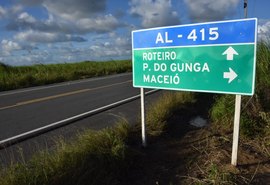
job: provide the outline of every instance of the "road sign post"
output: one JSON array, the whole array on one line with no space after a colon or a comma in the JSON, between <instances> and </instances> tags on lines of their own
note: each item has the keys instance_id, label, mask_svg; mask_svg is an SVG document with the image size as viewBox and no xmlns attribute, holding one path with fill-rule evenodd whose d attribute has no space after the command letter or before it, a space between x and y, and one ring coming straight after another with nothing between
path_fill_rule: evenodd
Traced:
<instances>
[{"instance_id":1,"label":"road sign post","mask_svg":"<svg viewBox=\"0 0 270 185\"><path fill-rule=\"evenodd\" d=\"M237 165L237 156L238 150L239 136L240 120L241 104L241 95L236 95L235 102L235 110L234 121L233 138L232 153L231 164L235 166Z\"/></svg>"},{"instance_id":2,"label":"road sign post","mask_svg":"<svg viewBox=\"0 0 270 185\"><path fill-rule=\"evenodd\" d=\"M234 133L232 157L232 164L236 166L239 134L240 106L241 106L241 95L253 95L255 83L256 51L257 37L257 18L244 19L184 25L138 30L132 32L132 49L133 71L133 86L143 88L151 88L175 90L199 92L224 93L227 94L236 94L236 102L234 126Z\"/></svg>"},{"instance_id":3,"label":"road sign post","mask_svg":"<svg viewBox=\"0 0 270 185\"><path fill-rule=\"evenodd\" d=\"M145 97L144 88L140 88L141 100L141 123L142 131L141 129L142 133L142 146L145 147L147 146L146 139L146 131L145 116Z\"/></svg>"}]
</instances>

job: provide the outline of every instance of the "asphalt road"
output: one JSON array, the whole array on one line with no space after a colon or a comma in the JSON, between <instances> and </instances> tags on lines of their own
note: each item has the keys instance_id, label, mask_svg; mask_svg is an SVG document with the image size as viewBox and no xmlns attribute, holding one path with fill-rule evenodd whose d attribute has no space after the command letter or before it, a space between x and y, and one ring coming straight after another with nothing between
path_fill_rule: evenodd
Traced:
<instances>
[{"instance_id":1,"label":"asphalt road","mask_svg":"<svg viewBox=\"0 0 270 185\"><path fill-rule=\"evenodd\" d=\"M131 74L121 74L107 77L78 81L50 86L41 87L8 92L0 93L0 140L1 140L29 131L82 113L128 98L133 96L139 94L139 90L132 87Z\"/></svg>"},{"instance_id":2,"label":"asphalt road","mask_svg":"<svg viewBox=\"0 0 270 185\"><path fill-rule=\"evenodd\" d=\"M106 77L96 78L40 87L23 89L19 90L0 93L0 140L2 140L52 123L113 103L139 94L139 89L133 88L132 83L132 73L114 75ZM0 150L0 165L7 165L16 161L26 160L32 156L35 152L42 150L50 150L55 147L56 141L60 138L66 140L72 140L77 134L85 129L93 129L98 130L103 128L112 126L120 119L125 118L131 123L135 123L139 121L140 107L140 99L130 102L95 115L40 135L11 146L7 148ZM160 95L160 92L147 96L145 99L147 106Z\"/></svg>"}]
</instances>

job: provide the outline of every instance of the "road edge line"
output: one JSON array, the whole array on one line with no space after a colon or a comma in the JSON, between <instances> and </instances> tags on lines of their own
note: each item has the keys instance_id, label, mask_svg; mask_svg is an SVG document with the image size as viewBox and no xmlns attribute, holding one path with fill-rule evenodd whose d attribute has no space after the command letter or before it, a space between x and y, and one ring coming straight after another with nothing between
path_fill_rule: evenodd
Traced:
<instances>
[{"instance_id":1,"label":"road edge line","mask_svg":"<svg viewBox=\"0 0 270 185\"><path fill-rule=\"evenodd\" d=\"M116 107L130 102L140 98L140 94L113 103L99 108L70 117L60 121L55 122L45 126L20 134L6 139L0 141L0 149L3 149L15 144L19 143L23 141L40 135L45 133L56 129L72 123L74 122L85 118ZM145 95L149 95L159 91L157 88L156 90L152 90L145 93Z\"/></svg>"}]
</instances>

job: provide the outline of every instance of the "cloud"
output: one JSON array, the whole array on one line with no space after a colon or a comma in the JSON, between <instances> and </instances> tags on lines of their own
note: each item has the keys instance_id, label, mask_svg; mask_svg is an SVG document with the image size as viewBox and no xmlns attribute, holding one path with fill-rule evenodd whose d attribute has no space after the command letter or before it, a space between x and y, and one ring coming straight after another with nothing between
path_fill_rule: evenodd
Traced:
<instances>
[{"instance_id":1,"label":"cloud","mask_svg":"<svg viewBox=\"0 0 270 185\"><path fill-rule=\"evenodd\" d=\"M76 26L78 30L78 32L109 32L118 28L119 27L123 26L123 24L120 24L118 20L113 16L109 14L109 15L102 16L94 18L87 18L81 19L76 22Z\"/></svg>"},{"instance_id":2,"label":"cloud","mask_svg":"<svg viewBox=\"0 0 270 185\"><path fill-rule=\"evenodd\" d=\"M31 15L30 15L26 12L22 12L24 13L19 14L17 18L10 20L10 22L6 25L6 29L10 31L17 31L32 30L46 32L59 32L67 34L68 33L72 33L74 29L74 26L69 23L62 21L53 20L55 19L52 17L50 17L46 20L38 20Z\"/></svg>"},{"instance_id":3,"label":"cloud","mask_svg":"<svg viewBox=\"0 0 270 185\"><path fill-rule=\"evenodd\" d=\"M16 42L9 40L3 39L1 42L1 49L3 54L6 55L10 55L11 53L11 52L22 49L20 45Z\"/></svg>"},{"instance_id":4,"label":"cloud","mask_svg":"<svg viewBox=\"0 0 270 185\"><path fill-rule=\"evenodd\" d=\"M114 58L130 58L131 54L131 50L119 48L120 47L114 47L113 44L114 43L106 42L104 44L100 45L93 45L90 47L91 59L89 60L101 60L99 59L107 60L111 60Z\"/></svg>"},{"instance_id":5,"label":"cloud","mask_svg":"<svg viewBox=\"0 0 270 185\"><path fill-rule=\"evenodd\" d=\"M233 14L236 10L237 5L238 5L240 0L190 0L184 0L185 3L188 8L189 12L189 15L192 21L197 22L211 21L222 20L231 14Z\"/></svg>"},{"instance_id":6,"label":"cloud","mask_svg":"<svg viewBox=\"0 0 270 185\"><path fill-rule=\"evenodd\" d=\"M12 40L4 39L1 41L0 49L0 51L1 49L0 54L7 55L13 54L11 53L13 52L22 51L24 50L30 52L28 51L32 50L30 51L35 50L39 48L34 45L25 43L23 44L24 43L19 43Z\"/></svg>"},{"instance_id":7,"label":"cloud","mask_svg":"<svg viewBox=\"0 0 270 185\"><path fill-rule=\"evenodd\" d=\"M1 5L0 7L0 19L3 18L6 13L6 11Z\"/></svg>"},{"instance_id":8,"label":"cloud","mask_svg":"<svg viewBox=\"0 0 270 185\"><path fill-rule=\"evenodd\" d=\"M23 6L18 4L19 5L15 5L9 8L8 11L9 17L10 15L15 16L16 15L24 9L24 7Z\"/></svg>"},{"instance_id":9,"label":"cloud","mask_svg":"<svg viewBox=\"0 0 270 185\"><path fill-rule=\"evenodd\" d=\"M23 7L24 6L18 5L13 5L15 6L8 7L8 8L0 6L0 19L6 18L10 19L14 19L12 18L16 17L17 14L22 11Z\"/></svg>"},{"instance_id":10,"label":"cloud","mask_svg":"<svg viewBox=\"0 0 270 185\"><path fill-rule=\"evenodd\" d=\"M142 27L147 28L147 27L164 26L172 25L181 23L180 22L177 12L172 10L172 7L171 0L131 0L130 4L131 8L130 9L130 13L131 15L140 17L142 20Z\"/></svg>"},{"instance_id":11,"label":"cloud","mask_svg":"<svg viewBox=\"0 0 270 185\"><path fill-rule=\"evenodd\" d=\"M24 12L22 13L18 16L18 20L22 22L31 23L36 23L36 19L32 16L27 13L28 12Z\"/></svg>"},{"instance_id":12,"label":"cloud","mask_svg":"<svg viewBox=\"0 0 270 185\"><path fill-rule=\"evenodd\" d=\"M78 36L75 36L67 34L53 33L41 32L30 30L29 31L17 33L14 37L15 39L20 41L23 42L23 41L26 42L41 43L45 43L64 42L73 41L76 42L83 42L87 40L83 38Z\"/></svg>"},{"instance_id":13,"label":"cloud","mask_svg":"<svg viewBox=\"0 0 270 185\"><path fill-rule=\"evenodd\" d=\"M16 6L3 7L3 15L6 23L5 28L12 33L2 44L0 39L1 48L0 55L6 63L17 65L29 65L38 63L61 62L91 60L107 60L125 58L131 58L131 50L130 31L127 36L122 35L118 36L120 30L123 35L123 31L118 28L128 28L127 24L120 21L125 18L123 16L125 12L118 11L114 16L106 11L106 4L107 0L80 0L76 1L72 0L61 0L57 1L53 0L14 0L17 2ZM42 10L41 14L29 10L36 10L34 9ZM0 19L2 14L0 8ZM90 42L85 42L87 38Z\"/></svg>"},{"instance_id":14,"label":"cloud","mask_svg":"<svg viewBox=\"0 0 270 185\"><path fill-rule=\"evenodd\" d=\"M66 20L73 21L84 18L88 18L92 15L105 11L106 7L106 0L75 0L77 1L71 0L44 0L43 5L47 8L48 12L52 14L62 18Z\"/></svg>"},{"instance_id":15,"label":"cloud","mask_svg":"<svg viewBox=\"0 0 270 185\"><path fill-rule=\"evenodd\" d=\"M43 0L20 0L20 2L22 5L31 6L36 6L40 5L45 1Z\"/></svg>"},{"instance_id":16,"label":"cloud","mask_svg":"<svg viewBox=\"0 0 270 185\"><path fill-rule=\"evenodd\" d=\"M89 47L90 51L88 53L90 52L91 54L91 60L99 60L103 58L103 60L122 59L126 59L131 57L131 42L130 37L125 37L114 34L112 34L105 40L107 41L99 41L95 43Z\"/></svg>"},{"instance_id":17,"label":"cloud","mask_svg":"<svg viewBox=\"0 0 270 185\"><path fill-rule=\"evenodd\" d=\"M16 19L11 22L6 26L7 30L15 31L26 30L33 30L43 32L53 33L76 34L84 34L92 32L101 33L107 32L111 32L112 30L116 30L117 28L125 26L125 24L119 23L119 22L114 16L110 15L101 16L93 18L88 18L80 19L74 22L69 22L62 20L49 19L44 21L40 20L36 20L35 18L31 16L26 13L25 14L23 13Z\"/></svg>"},{"instance_id":18,"label":"cloud","mask_svg":"<svg viewBox=\"0 0 270 185\"><path fill-rule=\"evenodd\" d=\"M88 33L93 32L99 33L110 32L119 28L125 26L125 24L119 22L117 18L110 14L106 15L102 15L96 16L93 15L86 18L81 18L74 20L67 20L60 17L56 17L53 15L49 14L49 18L45 20L38 20L28 13L26 12L21 12L15 19L11 19L10 22L6 25L6 29L12 31L16 31L33 30L43 32L53 33L76 34L84 34Z\"/></svg>"},{"instance_id":19,"label":"cloud","mask_svg":"<svg viewBox=\"0 0 270 185\"><path fill-rule=\"evenodd\" d=\"M2 49L7 50L17 50L21 49L21 48L17 42L16 44L16 42L4 39L1 41L1 43Z\"/></svg>"},{"instance_id":20,"label":"cloud","mask_svg":"<svg viewBox=\"0 0 270 185\"><path fill-rule=\"evenodd\" d=\"M50 63L50 62L53 57L51 55L47 55L40 53L28 53L26 54L15 55L11 55L4 57L0 57L1 62L2 62L9 65L18 65L16 66L29 65L45 63Z\"/></svg>"},{"instance_id":21,"label":"cloud","mask_svg":"<svg viewBox=\"0 0 270 185\"><path fill-rule=\"evenodd\" d=\"M258 40L260 41L269 42L270 40L270 20L264 20L266 21L259 22L258 29Z\"/></svg>"},{"instance_id":22,"label":"cloud","mask_svg":"<svg viewBox=\"0 0 270 185\"><path fill-rule=\"evenodd\" d=\"M88 60L93 61L128 59L131 57L131 37L124 35L118 35L114 32L110 33L111 34L94 35L91 38L91 44L79 45L75 43L70 42L66 43L64 42L60 42L56 44L46 43L41 45L38 43L35 45L31 45L27 47L23 45L20 46L21 50L12 50L15 52L10 55L2 55L2 62L12 65L30 65L44 63L50 63L71 62L84 61ZM20 36L19 44L24 43L24 39L28 39L30 38L17 35L18 40ZM43 48L42 50L37 48L36 46L39 46ZM1 57L1 50L0 55Z\"/></svg>"}]
</instances>

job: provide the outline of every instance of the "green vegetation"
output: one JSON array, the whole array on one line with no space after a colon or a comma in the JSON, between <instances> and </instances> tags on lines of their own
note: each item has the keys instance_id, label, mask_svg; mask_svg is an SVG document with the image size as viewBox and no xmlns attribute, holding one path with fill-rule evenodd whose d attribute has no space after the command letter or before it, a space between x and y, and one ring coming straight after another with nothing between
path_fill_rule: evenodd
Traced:
<instances>
[{"instance_id":1,"label":"green vegetation","mask_svg":"<svg viewBox=\"0 0 270 185\"><path fill-rule=\"evenodd\" d=\"M140 148L140 127L130 127L126 120L120 120L116 127L96 132L88 131L78 136L77 140L70 143L59 141L55 151L38 154L28 162L13 165L0 171L0 185L14 185L19 184L23 185L48 184L56 185L87 184L160 184L215 184L265 184L269 178L270 134L270 49L267 44L258 44L257 62L256 93L253 97L247 96L242 96L241 131L238 160L241 165L237 167L230 166L232 139L232 130L235 95L219 95L214 97L212 106L208 95L191 93L165 92L157 101L150 105L147 111L147 132L151 139L151 146L146 149ZM209 127L201 129L196 129L186 126L191 118L198 115L207 113L210 106L209 117L212 121Z\"/></svg>"},{"instance_id":2,"label":"green vegetation","mask_svg":"<svg viewBox=\"0 0 270 185\"><path fill-rule=\"evenodd\" d=\"M263 138L269 136L270 128L269 122L270 114L270 74L270 49L268 44L262 43L258 45L257 58L256 84L255 93L253 96L243 96L242 99L241 122L241 128L240 128L242 136L250 138L263 137ZM231 95L216 96L216 101L214 105L211 110L211 117L216 126L220 128L230 129L233 123L234 109L235 96ZM269 137L268 140L269 143Z\"/></svg>"},{"instance_id":3,"label":"green vegetation","mask_svg":"<svg viewBox=\"0 0 270 185\"><path fill-rule=\"evenodd\" d=\"M268 179L267 176L269 165L267 164L259 164L269 159L270 155L270 103L270 50L269 45L262 43L258 45L256 80L256 87L254 96L242 96L242 104L240 126L240 138L238 159L239 163L246 164L237 168L234 168L229 165L231 153L233 124L235 97L234 95L220 95L215 97L215 101L210 111L210 117L212 120L212 126L207 130L202 139L193 145L195 151L200 151L199 155L194 157L190 165L192 171L186 179L189 184L267 184Z\"/></svg>"},{"instance_id":4,"label":"green vegetation","mask_svg":"<svg viewBox=\"0 0 270 185\"><path fill-rule=\"evenodd\" d=\"M105 129L101 131L93 131L89 130L78 136L75 142L69 143L60 140L57 144L56 150L52 153L47 152L43 152L34 156L28 163L20 163L13 165L8 168L4 169L0 172L0 184L3 185L39 185L44 184L53 185L94 184L119 184L133 160L134 154L130 155L130 153L135 151L127 146L128 141L132 135L139 138L139 131L135 129L131 129L125 118L119 121L116 127ZM177 93L168 93L170 94L165 94L155 103L150 106L152 107L161 106L166 106L168 112L176 111L176 103L187 102L192 101L192 95L188 93L187 94ZM159 130L161 134L163 130L159 125L152 121L148 126L155 131ZM168 115L165 115L155 120L159 123L163 123ZM148 113L150 117L155 117L158 113L157 110ZM164 101L164 98L170 102ZM137 134L129 134L132 132Z\"/></svg>"},{"instance_id":5,"label":"green vegetation","mask_svg":"<svg viewBox=\"0 0 270 185\"><path fill-rule=\"evenodd\" d=\"M194 102L195 100L194 94L190 93L184 93L166 92L168 93L162 95L158 101L151 105L150 104L149 110L146 115L147 131L148 134L154 136L158 136L162 134L166 129L168 125L167 121L176 111L182 108L182 106L185 106L185 104Z\"/></svg>"},{"instance_id":6,"label":"green vegetation","mask_svg":"<svg viewBox=\"0 0 270 185\"><path fill-rule=\"evenodd\" d=\"M125 60L127 61L96 62L88 62L59 64L41 65L28 66L14 67L5 65L0 63L0 91L22 88L41 85L50 84L60 82L82 79L87 78L107 75L112 74L122 73L131 71L131 61Z\"/></svg>"},{"instance_id":7,"label":"green vegetation","mask_svg":"<svg viewBox=\"0 0 270 185\"><path fill-rule=\"evenodd\" d=\"M52 185L94 184L117 184L117 178L125 171L121 171L125 168L126 149L125 140L127 139L129 128L125 120L122 120L115 128L111 129L108 128L98 132L91 131L87 131L78 137L76 141L68 144L63 141L59 141L57 145L56 151L52 153L46 152L37 155L27 163L14 165L6 169L1 171L0 185L28 185L32 184L41 185L45 184Z\"/></svg>"}]
</instances>

